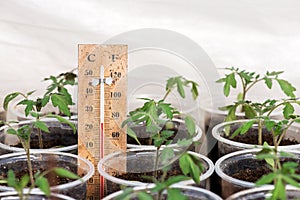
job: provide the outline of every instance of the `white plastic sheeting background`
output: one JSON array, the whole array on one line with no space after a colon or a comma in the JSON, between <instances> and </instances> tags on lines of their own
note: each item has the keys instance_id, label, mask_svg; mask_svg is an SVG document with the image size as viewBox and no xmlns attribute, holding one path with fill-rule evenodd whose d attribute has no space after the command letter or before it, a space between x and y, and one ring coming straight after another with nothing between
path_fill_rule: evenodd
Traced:
<instances>
[{"instance_id":1,"label":"white plastic sheeting background","mask_svg":"<svg viewBox=\"0 0 300 200\"><path fill-rule=\"evenodd\" d=\"M28 91L45 87L40 81L51 74L56 74L77 67L77 43L102 43L106 40L118 34L136 29L147 28L158 28L171 30L184 35L196 42L204 49L217 67L234 66L263 72L268 69L279 70L286 70L285 77L299 87L300 83L300 53L300 0L228 0L224 1L210 0L190 0L182 1L167 0L163 1L155 0L63 0L9 0L11 1L0 1L0 104L4 95L14 90Z\"/></svg>"}]
</instances>

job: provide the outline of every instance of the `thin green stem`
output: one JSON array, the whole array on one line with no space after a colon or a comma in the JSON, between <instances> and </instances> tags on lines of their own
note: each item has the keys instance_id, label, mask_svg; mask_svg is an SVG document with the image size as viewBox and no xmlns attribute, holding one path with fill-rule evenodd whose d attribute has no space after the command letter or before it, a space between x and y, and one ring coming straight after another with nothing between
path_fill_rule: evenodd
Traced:
<instances>
[{"instance_id":1,"label":"thin green stem","mask_svg":"<svg viewBox=\"0 0 300 200\"><path fill-rule=\"evenodd\" d=\"M258 145L262 145L262 125L263 127L262 121L260 118L258 121Z\"/></svg>"}]
</instances>

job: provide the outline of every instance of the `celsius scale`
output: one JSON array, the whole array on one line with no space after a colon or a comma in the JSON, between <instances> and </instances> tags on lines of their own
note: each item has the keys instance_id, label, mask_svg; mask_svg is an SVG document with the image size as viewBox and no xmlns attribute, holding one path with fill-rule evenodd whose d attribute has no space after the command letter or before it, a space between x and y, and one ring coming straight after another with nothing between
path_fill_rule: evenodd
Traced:
<instances>
[{"instance_id":1,"label":"celsius scale","mask_svg":"<svg viewBox=\"0 0 300 200\"><path fill-rule=\"evenodd\" d=\"M108 45L86 44L80 44L78 47L78 155L91 161L95 167L95 175L88 181L87 200L93 200L100 199L104 196L105 186L104 178L99 175L97 168L97 164L101 158L110 153L122 150L126 151L126 132L121 127L122 122L126 119L127 107L127 70L128 50L127 45Z\"/></svg>"}]
</instances>

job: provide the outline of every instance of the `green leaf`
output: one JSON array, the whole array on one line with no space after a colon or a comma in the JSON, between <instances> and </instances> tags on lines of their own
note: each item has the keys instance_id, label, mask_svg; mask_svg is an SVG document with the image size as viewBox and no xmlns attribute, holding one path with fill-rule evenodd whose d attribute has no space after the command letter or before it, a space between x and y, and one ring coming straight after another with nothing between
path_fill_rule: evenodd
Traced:
<instances>
[{"instance_id":1,"label":"green leaf","mask_svg":"<svg viewBox=\"0 0 300 200\"><path fill-rule=\"evenodd\" d=\"M274 190L273 189L272 195L273 193L272 199L286 199L286 196L285 185L282 181L282 179L277 179Z\"/></svg>"},{"instance_id":2,"label":"green leaf","mask_svg":"<svg viewBox=\"0 0 300 200\"><path fill-rule=\"evenodd\" d=\"M192 82L192 86L191 90L193 97L194 100L196 100L199 95L198 88L198 84L194 82Z\"/></svg>"},{"instance_id":3,"label":"green leaf","mask_svg":"<svg viewBox=\"0 0 300 200\"><path fill-rule=\"evenodd\" d=\"M17 97L17 96L21 94L20 92L13 92L15 93L11 93L5 96L3 103L3 107L5 111L6 110L8 109L8 105L10 102L11 101Z\"/></svg>"},{"instance_id":4,"label":"green leaf","mask_svg":"<svg viewBox=\"0 0 300 200\"><path fill-rule=\"evenodd\" d=\"M184 154L180 157L179 161L179 165L181 170L184 175L188 175L189 171L189 166L190 160L188 159L190 159L188 155L189 154Z\"/></svg>"},{"instance_id":5,"label":"green leaf","mask_svg":"<svg viewBox=\"0 0 300 200\"><path fill-rule=\"evenodd\" d=\"M228 97L230 93L230 84L227 82L226 81L223 88L223 92L226 97Z\"/></svg>"},{"instance_id":6,"label":"green leaf","mask_svg":"<svg viewBox=\"0 0 300 200\"><path fill-rule=\"evenodd\" d=\"M71 127L73 131L74 135L75 134L77 130L75 124L71 121L61 116L52 114L48 114L44 117L52 118L56 118L59 122L64 123Z\"/></svg>"},{"instance_id":7,"label":"green leaf","mask_svg":"<svg viewBox=\"0 0 300 200\"><path fill-rule=\"evenodd\" d=\"M173 117L173 110L174 110L172 106L170 105L172 104L164 103L160 103L158 104L159 108L161 108L164 114L166 114L168 119L172 119Z\"/></svg>"},{"instance_id":8,"label":"green leaf","mask_svg":"<svg viewBox=\"0 0 300 200\"><path fill-rule=\"evenodd\" d=\"M191 137L194 135L195 135L196 127L194 119L190 116L189 115L185 117L185 124L187 128L188 132Z\"/></svg>"},{"instance_id":9,"label":"green leaf","mask_svg":"<svg viewBox=\"0 0 300 200\"><path fill-rule=\"evenodd\" d=\"M272 173L268 173L270 174L264 175L258 180L257 180L255 184L257 185L255 186L260 186L271 183L273 182L276 176L276 174Z\"/></svg>"},{"instance_id":10,"label":"green leaf","mask_svg":"<svg viewBox=\"0 0 300 200\"><path fill-rule=\"evenodd\" d=\"M45 132L48 133L50 132L45 122L44 122L37 120L39 121L35 121L34 123L34 126L39 129L40 129Z\"/></svg>"},{"instance_id":11,"label":"green leaf","mask_svg":"<svg viewBox=\"0 0 300 200\"><path fill-rule=\"evenodd\" d=\"M184 98L185 98L185 92L183 86L182 79L181 81L180 77L177 77L176 80L177 86L177 90L181 97Z\"/></svg>"},{"instance_id":12,"label":"green leaf","mask_svg":"<svg viewBox=\"0 0 300 200\"><path fill-rule=\"evenodd\" d=\"M41 176L36 179L35 183L39 188L46 196L50 196L50 186L48 180L44 177Z\"/></svg>"},{"instance_id":13,"label":"green leaf","mask_svg":"<svg viewBox=\"0 0 300 200\"><path fill-rule=\"evenodd\" d=\"M294 92L296 91L296 88L292 86L292 84L285 80L281 79L276 79L282 90L286 95L292 98L296 97L295 96Z\"/></svg>"},{"instance_id":14,"label":"green leaf","mask_svg":"<svg viewBox=\"0 0 300 200\"><path fill-rule=\"evenodd\" d=\"M239 101L245 100L243 98L243 93L238 93L237 98L238 102Z\"/></svg>"},{"instance_id":15,"label":"green leaf","mask_svg":"<svg viewBox=\"0 0 300 200\"><path fill-rule=\"evenodd\" d=\"M68 178L73 179L81 179L79 178L81 177L76 174L70 171L63 168L57 167L52 170L60 177Z\"/></svg>"},{"instance_id":16,"label":"green leaf","mask_svg":"<svg viewBox=\"0 0 300 200\"><path fill-rule=\"evenodd\" d=\"M52 94L51 96L51 100L54 107L58 107L61 112L68 116L71 116L71 113L68 107L68 102L67 104L66 100L63 95L56 94Z\"/></svg>"},{"instance_id":17,"label":"green leaf","mask_svg":"<svg viewBox=\"0 0 300 200\"><path fill-rule=\"evenodd\" d=\"M181 189L175 188L169 188L167 192L168 193L168 197L167 200L188 200L188 198L182 194L183 193L179 190Z\"/></svg>"},{"instance_id":18,"label":"green leaf","mask_svg":"<svg viewBox=\"0 0 300 200\"><path fill-rule=\"evenodd\" d=\"M234 88L236 88L236 82L235 75L236 74L232 73L230 74L226 77L227 81L230 85L231 86Z\"/></svg>"},{"instance_id":19,"label":"green leaf","mask_svg":"<svg viewBox=\"0 0 300 200\"><path fill-rule=\"evenodd\" d=\"M17 185L16 178L14 173L13 170L10 169L8 172L7 177L8 186L10 187L14 187L14 189Z\"/></svg>"},{"instance_id":20,"label":"green leaf","mask_svg":"<svg viewBox=\"0 0 300 200\"><path fill-rule=\"evenodd\" d=\"M256 111L253 109L253 107L247 104L243 105L243 106L245 113L246 118L251 119L255 118L257 115Z\"/></svg>"},{"instance_id":21,"label":"green leaf","mask_svg":"<svg viewBox=\"0 0 300 200\"><path fill-rule=\"evenodd\" d=\"M138 199L141 200L153 200L152 196L149 194L145 192L139 192L138 195Z\"/></svg>"},{"instance_id":22,"label":"green leaf","mask_svg":"<svg viewBox=\"0 0 300 200\"><path fill-rule=\"evenodd\" d=\"M139 140L138 140L137 136L133 130L131 128L127 127L127 135L134 139L140 146L141 144Z\"/></svg>"},{"instance_id":23,"label":"green leaf","mask_svg":"<svg viewBox=\"0 0 300 200\"><path fill-rule=\"evenodd\" d=\"M266 84L269 89L273 88L272 87L272 79L267 77L264 77L265 84Z\"/></svg>"},{"instance_id":24,"label":"green leaf","mask_svg":"<svg viewBox=\"0 0 300 200\"><path fill-rule=\"evenodd\" d=\"M11 128L7 130L7 132L8 134L17 135L17 131L15 129Z\"/></svg>"},{"instance_id":25,"label":"green leaf","mask_svg":"<svg viewBox=\"0 0 300 200\"><path fill-rule=\"evenodd\" d=\"M182 181L190 180L192 178L182 175L178 175L176 176L172 176L165 182L166 186L171 186L173 184L178 183Z\"/></svg>"},{"instance_id":26,"label":"green leaf","mask_svg":"<svg viewBox=\"0 0 300 200\"><path fill-rule=\"evenodd\" d=\"M20 187L23 188L24 188L29 184L30 178L28 174L26 174L23 176L22 177L20 181Z\"/></svg>"},{"instance_id":27,"label":"green leaf","mask_svg":"<svg viewBox=\"0 0 300 200\"><path fill-rule=\"evenodd\" d=\"M291 178L288 176L283 176L282 179L283 177L283 181L284 179L286 183L298 188L300 188L300 184L295 180Z\"/></svg>"},{"instance_id":28,"label":"green leaf","mask_svg":"<svg viewBox=\"0 0 300 200\"><path fill-rule=\"evenodd\" d=\"M283 116L284 114L285 119L289 119L291 117L289 116L293 114L295 110L292 104L288 102L287 101L284 105L283 112Z\"/></svg>"},{"instance_id":29,"label":"green leaf","mask_svg":"<svg viewBox=\"0 0 300 200\"><path fill-rule=\"evenodd\" d=\"M26 105L25 110L25 116L28 116L30 112L34 110L33 108L34 104L34 101L25 99L25 100L20 101L17 105Z\"/></svg>"}]
</instances>

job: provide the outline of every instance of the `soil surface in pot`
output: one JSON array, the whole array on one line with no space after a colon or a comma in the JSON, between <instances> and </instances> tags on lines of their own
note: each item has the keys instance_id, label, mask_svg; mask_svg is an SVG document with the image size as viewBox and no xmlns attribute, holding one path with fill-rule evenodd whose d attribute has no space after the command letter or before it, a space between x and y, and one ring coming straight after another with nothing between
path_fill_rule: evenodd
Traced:
<instances>
[{"instance_id":1,"label":"soil surface in pot","mask_svg":"<svg viewBox=\"0 0 300 200\"><path fill-rule=\"evenodd\" d=\"M123 174L117 173L113 173L113 176L117 178L119 178L123 180L133 181L137 181L147 183L153 183L153 170L152 172L134 173L121 173ZM171 169L167 172L166 181L169 177L173 176L182 175L181 169L180 169L178 160L172 164ZM106 194L110 194L117 191L121 189L119 184L114 183L110 181L107 181ZM158 173L157 177L162 177L163 173L163 171L162 170L158 170L157 174ZM149 165L153 165L152 160L151 160L149 164ZM147 165L146 161L145 163L144 161L143 165ZM205 173L206 169L205 168L203 173Z\"/></svg>"},{"instance_id":2,"label":"soil surface in pot","mask_svg":"<svg viewBox=\"0 0 300 200\"><path fill-rule=\"evenodd\" d=\"M269 165L263 160L247 159L242 159L244 160L239 160L234 163L235 164L230 165L229 169L228 169L226 174L231 174L232 177L241 180L255 183L258 180L264 175L268 174L268 173L272 172ZM281 163L289 161L297 162L299 164L300 161L296 159L291 159L283 158L282 160L281 158ZM300 167L299 165L296 171L297 174L300 174Z\"/></svg>"},{"instance_id":3,"label":"soil surface in pot","mask_svg":"<svg viewBox=\"0 0 300 200\"><path fill-rule=\"evenodd\" d=\"M43 144L43 148L46 149L58 147L62 147L69 146L77 144L77 138L78 134L73 132L73 130L67 125L61 124L61 125L53 127L48 127L50 132L48 133L42 131L41 136L42 134ZM32 149L40 149L39 146L38 137L38 133L37 129L34 129L31 135L31 140L30 145ZM15 145L10 146L22 148L22 145L19 143ZM5 137L1 138L0 137L0 142L4 143Z\"/></svg>"},{"instance_id":4,"label":"soil surface in pot","mask_svg":"<svg viewBox=\"0 0 300 200\"><path fill-rule=\"evenodd\" d=\"M74 173L79 175L81 177L85 175L78 172L78 168L77 164L74 164L67 161L62 161L64 160L58 161L54 159L56 158L51 159L47 158L42 158L42 161L38 160L32 161L32 165L34 174L38 172L43 172L50 169L54 167L60 167L68 170ZM23 160L17 160L7 163L0 163L0 179L6 179L9 169L13 170L15 174L17 179L20 180L23 175L28 174L28 170L27 163ZM76 199L85 199L86 193L86 183L82 183L82 184L66 190L60 190L55 193L61 193L72 197ZM65 184L74 181L73 179L65 178L58 177L54 172L51 172L44 177L48 179L50 186L53 186ZM30 187L30 184L27 186Z\"/></svg>"},{"instance_id":5,"label":"soil surface in pot","mask_svg":"<svg viewBox=\"0 0 300 200\"><path fill-rule=\"evenodd\" d=\"M222 135L227 139L237 142L249 144L258 145L258 128L256 127L250 128L246 134L240 135L240 134L234 137L235 138L230 138L230 137L234 132L236 130L241 126L239 125L232 125L231 128L229 136ZM262 131L263 135L262 136L263 142L267 142L270 146L274 146L272 133L270 132L265 128L264 127ZM295 139L285 138L281 141L280 145L283 146L289 145L293 145L300 144L298 143L300 142Z\"/></svg>"}]
</instances>

